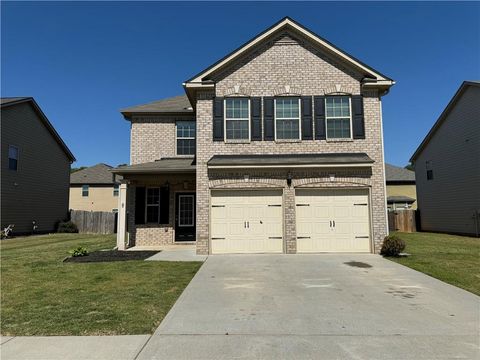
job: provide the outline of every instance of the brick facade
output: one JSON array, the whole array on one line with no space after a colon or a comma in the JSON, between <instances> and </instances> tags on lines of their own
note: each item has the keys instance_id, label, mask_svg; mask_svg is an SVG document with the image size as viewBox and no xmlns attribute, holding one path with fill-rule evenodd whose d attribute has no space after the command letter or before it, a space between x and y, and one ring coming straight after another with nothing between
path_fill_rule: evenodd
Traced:
<instances>
[{"instance_id":1,"label":"brick facade","mask_svg":"<svg viewBox=\"0 0 480 360\"><path fill-rule=\"evenodd\" d=\"M228 68L212 77L216 84L215 91L197 92L196 119L197 123L197 253L206 255L209 251L209 199L213 181L223 182L224 188L231 182L233 188L270 187L269 183L277 177L277 185L284 191L284 229L287 253L296 253L295 208L295 187L314 183L310 179L317 179L315 187L341 187L362 186L370 190L371 202L372 234L374 245L373 252L378 252L387 230L381 114L381 100L376 91L362 91L360 81L362 76L329 58L309 43L297 41L286 33L247 55ZM341 92L353 95L363 94L364 98L365 138L351 141L333 141L319 140L286 142L264 141L256 141L249 143L236 143L214 142L212 138L213 96L224 96L234 93L251 96L300 95L321 95ZM239 181L232 183L236 175L232 174L224 174L222 179L207 169L207 161L215 154L263 154L320 153L348 153L350 152L365 152L375 161L368 176L358 170L333 168L329 170L300 172L296 175L291 187L286 185L286 171L280 175L274 171L263 171L260 179L249 170L243 171L237 179L249 175L249 186ZM334 181L330 181L329 174L336 174Z\"/></svg>"}]
</instances>

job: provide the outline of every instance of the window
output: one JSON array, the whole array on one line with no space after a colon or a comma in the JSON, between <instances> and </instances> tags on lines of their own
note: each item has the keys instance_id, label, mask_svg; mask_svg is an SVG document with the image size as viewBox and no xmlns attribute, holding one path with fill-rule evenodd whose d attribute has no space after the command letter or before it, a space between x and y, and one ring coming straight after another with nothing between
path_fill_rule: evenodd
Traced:
<instances>
[{"instance_id":1,"label":"window","mask_svg":"<svg viewBox=\"0 0 480 360\"><path fill-rule=\"evenodd\" d=\"M300 139L300 98L277 98L275 101L275 124L276 140L294 139L296 140Z\"/></svg>"},{"instance_id":2,"label":"window","mask_svg":"<svg viewBox=\"0 0 480 360\"><path fill-rule=\"evenodd\" d=\"M160 188L147 188L146 197L146 223L159 223L159 218L160 210L159 212L160 206L159 208L160 200Z\"/></svg>"},{"instance_id":3,"label":"window","mask_svg":"<svg viewBox=\"0 0 480 360\"><path fill-rule=\"evenodd\" d=\"M88 197L89 195L89 185L82 185L82 197Z\"/></svg>"},{"instance_id":4,"label":"window","mask_svg":"<svg viewBox=\"0 0 480 360\"><path fill-rule=\"evenodd\" d=\"M430 159L430 161L426 161L426 172L427 180L433 180L433 163Z\"/></svg>"},{"instance_id":5,"label":"window","mask_svg":"<svg viewBox=\"0 0 480 360\"><path fill-rule=\"evenodd\" d=\"M250 140L250 102L248 98L227 98L225 101L225 140Z\"/></svg>"},{"instance_id":6,"label":"window","mask_svg":"<svg viewBox=\"0 0 480 360\"><path fill-rule=\"evenodd\" d=\"M196 149L196 125L195 121L176 121L176 147L177 155L195 155Z\"/></svg>"},{"instance_id":7,"label":"window","mask_svg":"<svg viewBox=\"0 0 480 360\"><path fill-rule=\"evenodd\" d=\"M346 96L331 96L326 98L326 117L327 139L351 139L351 104L350 97Z\"/></svg>"},{"instance_id":8,"label":"window","mask_svg":"<svg viewBox=\"0 0 480 360\"><path fill-rule=\"evenodd\" d=\"M10 170L12 170L17 171L18 167L18 159L19 151L17 147L11 145L9 146L8 155L8 165Z\"/></svg>"},{"instance_id":9,"label":"window","mask_svg":"<svg viewBox=\"0 0 480 360\"><path fill-rule=\"evenodd\" d=\"M118 197L119 195L119 184L114 184L113 189L113 195L114 197Z\"/></svg>"}]
</instances>

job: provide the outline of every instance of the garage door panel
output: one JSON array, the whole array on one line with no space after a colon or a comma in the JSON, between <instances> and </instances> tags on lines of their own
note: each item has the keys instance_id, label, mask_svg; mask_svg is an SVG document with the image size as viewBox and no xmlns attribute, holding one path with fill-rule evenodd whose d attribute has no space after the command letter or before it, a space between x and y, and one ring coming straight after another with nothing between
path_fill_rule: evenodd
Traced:
<instances>
[{"instance_id":1,"label":"garage door panel","mask_svg":"<svg viewBox=\"0 0 480 360\"><path fill-rule=\"evenodd\" d=\"M232 191L212 191L211 234L212 234L211 247L212 253L259 253L272 252L279 253L283 252L283 227L282 192L277 190L234 190ZM213 206L217 204L225 205L222 216L218 216L218 208ZM214 236L219 233L218 229L225 229L221 236Z\"/></svg>"},{"instance_id":2,"label":"garage door panel","mask_svg":"<svg viewBox=\"0 0 480 360\"><path fill-rule=\"evenodd\" d=\"M296 194L296 204L306 204L310 206L296 206L297 232L297 252L370 252L368 191L364 189L297 189Z\"/></svg>"}]
</instances>

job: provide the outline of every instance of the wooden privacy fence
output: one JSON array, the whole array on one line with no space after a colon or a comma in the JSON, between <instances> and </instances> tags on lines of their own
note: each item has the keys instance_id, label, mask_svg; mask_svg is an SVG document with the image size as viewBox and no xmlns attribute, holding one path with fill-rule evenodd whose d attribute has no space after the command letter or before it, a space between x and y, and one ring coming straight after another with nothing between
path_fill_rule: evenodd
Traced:
<instances>
[{"instance_id":1,"label":"wooden privacy fence","mask_svg":"<svg viewBox=\"0 0 480 360\"><path fill-rule=\"evenodd\" d=\"M412 232L416 232L416 210L393 210L388 212L388 217L389 231Z\"/></svg>"},{"instance_id":2,"label":"wooden privacy fence","mask_svg":"<svg viewBox=\"0 0 480 360\"><path fill-rule=\"evenodd\" d=\"M109 212L93 211L71 210L70 215L71 221L76 224L80 233L107 234L112 234L116 232L117 213Z\"/></svg>"}]
</instances>

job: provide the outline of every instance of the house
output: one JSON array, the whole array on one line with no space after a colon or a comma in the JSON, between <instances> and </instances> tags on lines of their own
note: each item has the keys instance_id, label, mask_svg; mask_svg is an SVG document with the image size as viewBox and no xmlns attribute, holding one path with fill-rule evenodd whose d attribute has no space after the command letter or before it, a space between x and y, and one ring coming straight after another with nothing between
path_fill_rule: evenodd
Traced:
<instances>
[{"instance_id":1,"label":"house","mask_svg":"<svg viewBox=\"0 0 480 360\"><path fill-rule=\"evenodd\" d=\"M125 178L120 188L119 225L117 243L119 249L134 246L156 246L179 243L196 243L197 254L245 253L378 252L387 231L381 99L395 82L289 18L284 18L222 59L183 83L186 95L166 99L124 109L122 113L131 124L131 165L112 170Z\"/></svg>"},{"instance_id":2,"label":"house","mask_svg":"<svg viewBox=\"0 0 480 360\"><path fill-rule=\"evenodd\" d=\"M73 155L35 101L32 97L18 97L14 98L1 98L1 213L0 220L2 229L11 224L14 224L14 234L28 234L34 232L42 233L54 231L57 222L65 219L68 213L70 164L75 160Z\"/></svg>"},{"instance_id":3,"label":"house","mask_svg":"<svg viewBox=\"0 0 480 360\"><path fill-rule=\"evenodd\" d=\"M426 231L452 233L478 236L480 232L480 82L474 81L464 81L458 90L410 159L415 168L418 207L420 212L421 230Z\"/></svg>"},{"instance_id":4,"label":"house","mask_svg":"<svg viewBox=\"0 0 480 360\"><path fill-rule=\"evenodd\" d=\"M416 210L417 208L416 200L415 171L385 163L387 201L387 208L390 210L404 210L409 209Z\"/></svg>"},{"instance_id":5,"label":"house","mask_svg":"<svg viewBox=\"0 0 480 360\"><path fill-rule=\"evenodd\" d=\"M112 166L100 163L94 166L85 168L75 172L70 175L70 199L69 208L75 210L95 211L114 212L118 212L118 201L119 187L121 176L111 173Z\"/></svg>"}]
</instances>

